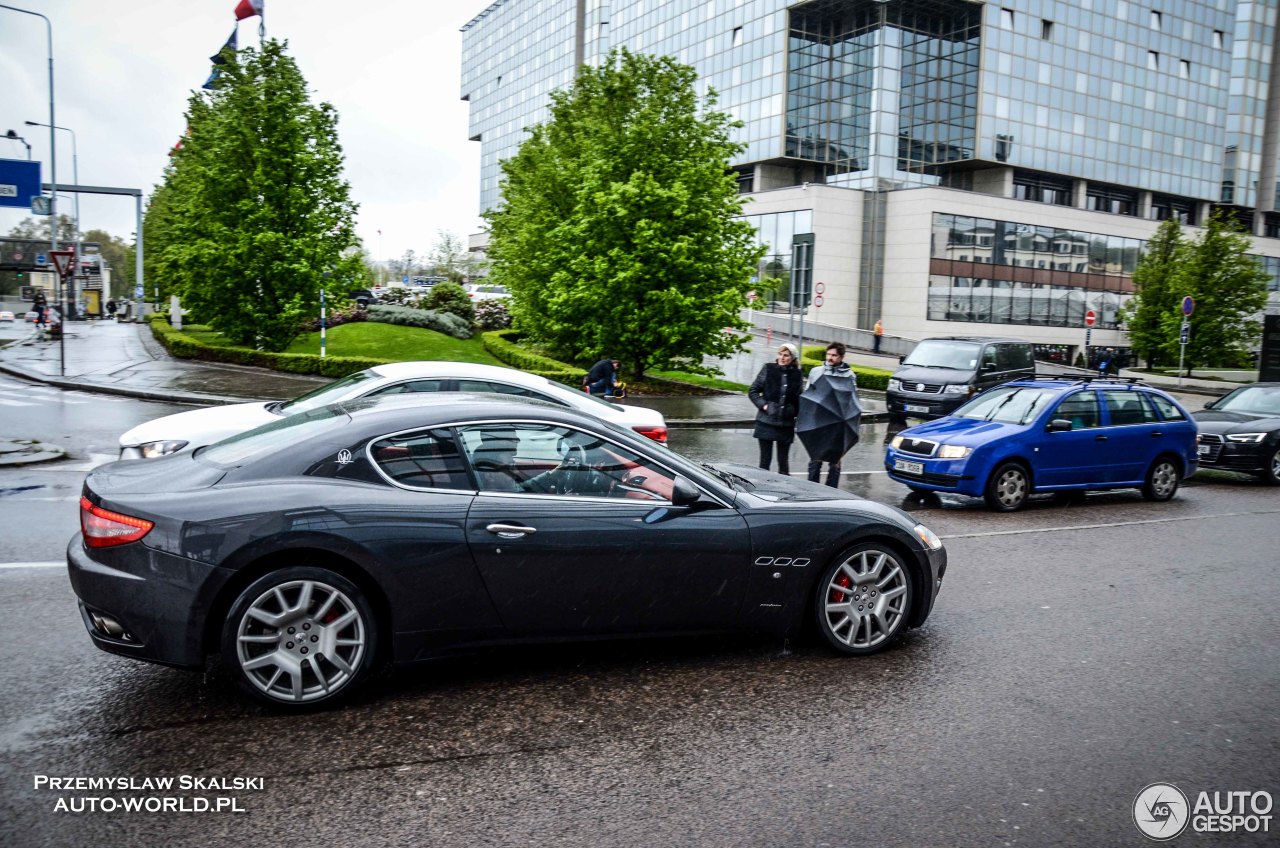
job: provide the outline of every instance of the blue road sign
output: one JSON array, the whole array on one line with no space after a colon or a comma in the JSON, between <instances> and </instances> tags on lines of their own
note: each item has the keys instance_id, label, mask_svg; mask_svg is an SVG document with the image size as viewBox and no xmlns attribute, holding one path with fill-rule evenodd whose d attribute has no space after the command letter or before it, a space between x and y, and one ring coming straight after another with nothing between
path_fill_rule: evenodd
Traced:
<instances>
[{"instance_id":1,"label":"blue road sign","mask_svg":"<svg viewBox=\"0 0 1280 848\"><path fill-rule=\"evenodd\" d=\"M142 285L136 285L135 287L134 298L137 300L142 300L144 296L144 291Z\"/></svg>"},{"instance_id":2,"label":"blue road sign","mask_svg":"<svg viewBox=\"0 0 1280 848\"><path fill-rule=\"evenodd\" d=\"M42 253L36 255L35 264L39 266L43 266L48 264L46 255Z\"/></svg>"},{"instance_id":3,"label":"blue road sign","mask_svg":"<svg viewBox=\"0 0 1280 848\"><path fill-rule=\"evenodd\" d=\"M407 285L408 284L410 279L408 276L404 276L402 282Z\"/></svg>"},{"instance_id":4,"label":"blue road sign","mask_svg":"<svg viewBox=\"0 0 1280 848\"><path fill-rule=\"evenodd\" d=\"M1194 300L1190 295L1183 298L1181 307L1184 316L1189 316L1193 313L1195 306Z\"/></svg>"},{"instance_id":5,"label":"blue road sign","mask_svg":"<svg viewBox=\"0 0 1280 848\"><path fill-rule=\"evenodd\" d=\"M0 207L7 207L29 209L33 198L41 195L40 163L31 161L0 159Z\"/></svg>"}]
</instances>

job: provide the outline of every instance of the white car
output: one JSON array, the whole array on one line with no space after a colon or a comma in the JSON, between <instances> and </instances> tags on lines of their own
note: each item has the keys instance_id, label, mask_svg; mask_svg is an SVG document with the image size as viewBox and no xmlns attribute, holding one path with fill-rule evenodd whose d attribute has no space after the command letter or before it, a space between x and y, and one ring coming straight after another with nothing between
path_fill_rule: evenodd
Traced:
<instances>
[{"instance_id":1,"label":"white car","mask_svg":"<svg viewBox=\"0 0 1280 848\"><path fill-rule=\"evenodd\" d=\"M12 311L8 311L0 310L0 321L12 323L15 321L15 316Z\"/></svg>"},{"instance_id":2,"label":"white car","mask_svg":"<svg viewBox=\"0 0 1280 848\"><path fill-rule=\"evenodd\" d=\"M469 298L476 300L505 299L510 297L510 292L505 286L493 284L470 284L465 288Z\"/></svg>"},{"instance_id":3,"label":"white car","mask_svg":"<svg viewBox=\"0 0 1280 848\"><path fill-rule=\"evenodd\" d=\"M575 409L637 432L659 442L667 441L667 427L663 415L655 410L612 403L542 377L507 368L479 364L438 361L417 361L380 365L350 375L289 401L258 402L203 408L167 416L136 426L119 437L120 459L144 459L193 450L291 414L357 398L394 393L426 393L446 391L490 392L531 397Z\"/></svg>"}]
</instances>

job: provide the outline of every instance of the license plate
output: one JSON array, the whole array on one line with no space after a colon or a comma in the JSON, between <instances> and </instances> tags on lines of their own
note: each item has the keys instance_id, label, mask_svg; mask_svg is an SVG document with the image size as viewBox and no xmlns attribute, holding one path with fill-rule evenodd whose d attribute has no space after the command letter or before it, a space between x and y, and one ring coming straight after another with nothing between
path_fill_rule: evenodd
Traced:
<instances>
[{"instance_id":1,"label":"license plate","mask_svg":"<svg viewBox=\"0 0 1280 848\"><path fill-rule=\"evenodd\" d=\"M923 475L924 468L923 463L908 461L900 459L896 459L894 463L895 470L908 474L917 475Z\"/></svg>"},{"instance_id":2,"label":"license plate","mask_svg":"<svg viewBox=\"0 0 1280 848\"><path fill-rule=\"evenodd\" d=\"M905 404L904 408L906 412L928 413L930 410L929 406Z\"/></svg>"},{"instance_id":3,"label":"license plate","mask_svg":"<svg viewBox=\"0 0 1280 848\"><path fill-rule=\"evenodd\" d=\"M1199 455L1206 455L1211 453L1211 445L1197 445L1197 451Z\"/></svg>"}]
</instances>

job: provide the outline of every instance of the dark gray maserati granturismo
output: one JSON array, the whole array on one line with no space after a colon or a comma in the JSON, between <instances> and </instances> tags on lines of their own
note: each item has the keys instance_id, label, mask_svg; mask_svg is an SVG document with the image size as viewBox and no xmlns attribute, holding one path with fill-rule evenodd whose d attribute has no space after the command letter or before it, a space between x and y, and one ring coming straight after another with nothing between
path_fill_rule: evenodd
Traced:
<instances>
[{"instance_id":1,"label":"dark gray maserati granturismo","mask_svg":"<svg viewBox=\"0 0 1280 848\"><path fill-rule=\"evenodd\" d=\"M335 703L378 670L495 643L745 630L792 632L812 625L837 652L877 653L926 620L942 582L947 555L937 536L905 512L840 491L745 466L699 464L629 430L550 404L516 398L457 394L431 401L396 395L329 406L281 419L185 455L104 464L87 476L80 505L82 530L68 545L69 572L90 637L102 650L178 667L202 667L207 655L219 653L249 694L277 707L306 708Z\"/></svg>"}]
</instances>

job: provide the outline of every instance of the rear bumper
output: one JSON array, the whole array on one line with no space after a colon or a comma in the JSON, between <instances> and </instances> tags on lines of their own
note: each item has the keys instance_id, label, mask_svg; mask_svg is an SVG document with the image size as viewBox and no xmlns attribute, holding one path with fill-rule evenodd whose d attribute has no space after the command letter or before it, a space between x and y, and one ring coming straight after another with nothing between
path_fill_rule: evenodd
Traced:
<instances>
[{"instance_id":1,"label":"rear bumper","mask_svg":"<svg viewBox=\"0 0 1280 848\"><path fill-rule=\"evenodd\" d=\"M137 543L90 552L85 546L78 532L68 544L67 556L69 579L79 600L81 615L93 643L104 651L166 665L195 668L204 665L204 629L207 618L207 606L201 599L214 597L230 572L215 567L151 549ZM100 626L104 620L117 626Z\"/></svg>"}]
</instances>

